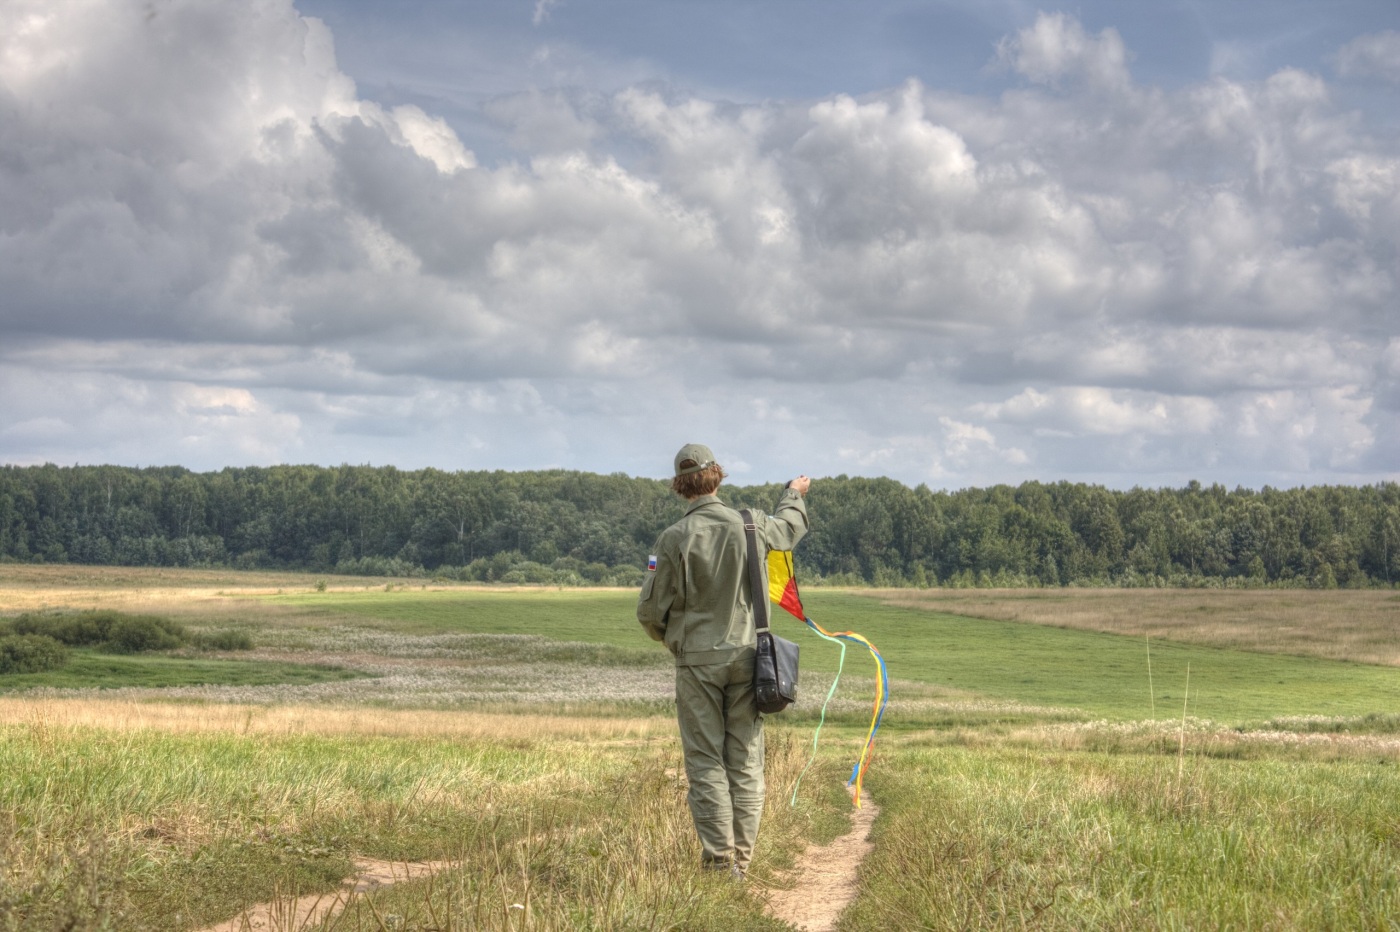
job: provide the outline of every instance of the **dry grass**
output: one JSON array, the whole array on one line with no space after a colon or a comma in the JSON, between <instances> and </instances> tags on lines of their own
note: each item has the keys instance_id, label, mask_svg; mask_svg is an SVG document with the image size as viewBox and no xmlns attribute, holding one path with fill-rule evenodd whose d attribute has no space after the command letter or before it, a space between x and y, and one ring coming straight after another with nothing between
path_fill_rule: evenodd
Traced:
<instances>
[{"instance_id":1,"label":"dry grass","mask_svg":"<svg viewBox=\"0 0 1400 932\"><path fill-rule=\"evenodd\" d=\"M697 854L671 718L592 718L382 710L0 699L0 924L1 929L142 930L178 932L227 920L256 902L292 902L299 896L336 892L354 860L448 860L461 865L435 878L362 893L336 921L278 928L395 929L762 929L760 898L695 870ZM754 885L788 864L819 825L843 821L837 798L843 769L820 761L795 809L786 803L806 760L805 747L779 731L770 740L767 771L770 789Z\"/></svg>"},{"instance_id":2,"label":"dry grass","mask_svg":"<svg viewBox=\"0 0 1400 932\"><path fill-rule=\"evenodd\" d=\"M118 732L153 730L168 733L226 733L268 735L343 735L469 739L499 741L535 741L551 739L577 739L591 742L640 740L675 731L671 716L621 717L609 718L543 714L361 708L182 703L101 699L0 697L0 725L27 725L39 729L97 728Z\"/></svg>"},{"instance_id":3,"label":"dry grass","mask_svg":"<svg viewBox=\"0 0 1400 932\"><path fill-rule=\"evenodd\" d=\"M438 585L425 582L354 577L328 577L310 574L203 569L106 567L0 564L0 614L16 614L30 611L108 609L137 614L155 614L200 626L252 622L263 628L313 628L337 624L347 619L335 613L268 601L257 596L312 590L324 582L328 591L358 591L390 585L417 588L463 588L452 584Z\"/></svg>"},{"instance_id":4,"label":"dry grass","mask_svg":"<svg viewBox=\"0 0 1400 932\"><path fill-rule=\"evenodd\" d=\"M483 590L501 593L519 588L536 590L541 587L498 586L419 579L344 576L310 573L208 569L12 564L0 563L0 615L49 610L111 609L138 614L157 614L197 624L222 622L234 618L275 625L289 623L298 627L338 624L346 618L320 608L312 612L300 606L280 604L256 597L282 593L309 592L324 584L327 592L352 592L386 588L437 591Z\"/></svg>"},{"instance_id":5,"label":"dry grass","mask_svg":"<svg viewBox=\"0 0 1400 932\"><path fill-rule=\"evenodd\" d=\"M1189 717L1184 721L1091 722L1042 724L1012 729L1002 736L985 735L957 743L969 746L1019 745L1045 752L1106 752L1118 754L1144 754L1175 757L1184 746L1186 755L1233 759L1284 760L1352 760L1373 763L1400 760L1400 735L1392 733L1371 734L1343 731L1313 731L1263 727L1249 730L1230 728L1211 721ZM1336 728L1364 727L1366 723L1360 720L1334 720Z\"/></svg>"},{"instance_id":6,"label":"dry grass","mask_svg":"<svg viewBox=\"0 0 1400 932\"><path fill-rule=\"evenodd\" d=\"M1312 656L1400 667L1400 593L1390 590L1281 590L1047 589L1033 590L881 590L868 593L888 604L995 620L1018 621L1259 652Z\"/></svg>"},{"instance_id":7,"label":"dry grass","mask_svg":"<svg viewBox=\"0 0 1400 932\"><path fill-rule=\"evenodd\" d=\"M6 614L59 609L79 610L99 608L138 613L158 614L196 622L251 616L264 621L304 617L305 613L294 607L278 605L247 597L281 591L313 589L320 577L303 574L217 570L0 564L0 613ZM373 584L384 585L383 581L348 577L335 579L336 588L361 589Z\"/></svg>"},{"instance_id":8,"label":"dry grass","mask_svg":"<svg viewBox=\"0 0 1400 932\"><path fill-rule=\"evenodd\" d=\"M0 589L109 588L143 588L161 585L220 587L225 586L284 586L299 580L302 584L315 580L313 575L302 573L247 571L218 568L195 569L183 568L100 566L68 564L0 563Z\"/></svg>"},{"instance_id":9,"label":"dry grass","mask_svg":"<svg viewBox=\"0 0 1400 932\"><path fill-rule=\"evenodd\" d=\"M0 593L35 591L71 591L175 588L184 591L195 589L224 590L248 594L267 591L309 589L324 581L329 591L352 591L386 586L419 589L485 589L500 591L518 588L541 588L537 586L512 586L452 581L438 578L394 578L340 575L300 571L270 571L215 568L131 567L69 564L0 563ZM615 587L591 587L596 590L623 591Z\"/></svg>"}]
</instances>

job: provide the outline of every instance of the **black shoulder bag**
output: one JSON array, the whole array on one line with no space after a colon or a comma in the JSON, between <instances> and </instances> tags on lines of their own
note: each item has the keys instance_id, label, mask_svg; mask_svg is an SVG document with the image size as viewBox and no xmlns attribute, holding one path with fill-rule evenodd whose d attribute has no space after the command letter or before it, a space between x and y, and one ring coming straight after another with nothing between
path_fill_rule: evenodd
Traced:
<instances>
[{"instance_id":1,"label":"black shoulder bag","mask_svg":"<svg viewBox=\"0 0 1400 932\"><path fill-rule=\"evenodd\" d=\"M796 699L798 676L799 645L772 634L768 622L768 594L760 566L756 538L756 527L749 509L744 509L739 512L744 520L747 542L748 568L757 638L757 652L754 676L754 685L757 707L761 713L774 713L782 711Z\"/></svg>"}]
</instances>

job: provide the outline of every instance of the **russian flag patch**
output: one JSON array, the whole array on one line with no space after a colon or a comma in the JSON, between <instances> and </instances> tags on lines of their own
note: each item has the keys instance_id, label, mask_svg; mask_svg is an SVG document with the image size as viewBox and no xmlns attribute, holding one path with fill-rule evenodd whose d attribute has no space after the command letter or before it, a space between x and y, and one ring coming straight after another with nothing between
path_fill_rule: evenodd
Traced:
<instances>
[{"instance_id":1,"label":"russian flag patch","mask_svg":"<svg viewBox=\"0 0 1400 932\"><path fill-rule=\"evenodd\" d=\"M657 557L654 555L649 555L647 567L648 571L655 571L657 567Z\"/></svg>"}]
</instances>

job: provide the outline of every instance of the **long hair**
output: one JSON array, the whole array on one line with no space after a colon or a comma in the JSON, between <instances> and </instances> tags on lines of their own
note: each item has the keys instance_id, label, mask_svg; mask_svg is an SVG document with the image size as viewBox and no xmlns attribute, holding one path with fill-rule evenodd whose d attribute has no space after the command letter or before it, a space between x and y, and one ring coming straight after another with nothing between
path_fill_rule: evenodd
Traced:
<instances>
[{"instance_id":1,"label":"long hair","mask_svg":"<svg viewBox=\"0 0 1400 932\"><path fill-rule=\"evenodd\" d=\"M721 466L717 462L712 464L697 472L674 477L671 483L672 490L681 497L688 499L714 494L726 476ZM699 465L692 460L685 460L680 464L680 468L688 468Z\"/></svg>"}]
</instances>

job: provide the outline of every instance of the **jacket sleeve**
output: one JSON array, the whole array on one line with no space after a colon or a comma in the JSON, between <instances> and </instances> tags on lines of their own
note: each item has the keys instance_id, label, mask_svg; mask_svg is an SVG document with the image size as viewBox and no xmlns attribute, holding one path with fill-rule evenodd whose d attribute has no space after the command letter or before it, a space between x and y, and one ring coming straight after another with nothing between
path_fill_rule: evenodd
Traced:
<instances>
[{"instance_id":1,"label":"jacket sleeve","mask_svg":"<svg viewBox=\"0 0 1400 932\"><path fill-rule=\"evenodd\" d=\"M671 557L663 551L658 542L656 557L657 561L656 569L647 571L640 592L637 608L637 618L642 627L653 640L663 641L669 615L676 591L676 567Z\"/></svg>"},{"instance_id":2,"label":"jacket sleeve","mask_svg":"<svg viewBox=\"0 0 1400 932\"><path fill-rule=\"evenodd\" d=\"M796 490L789 488L784 490L775 509L774 514L765 518L762 525L764 539L769 550L785 551L792 550L809 529L805 499Z\"/></svg>"}]
</instances>

